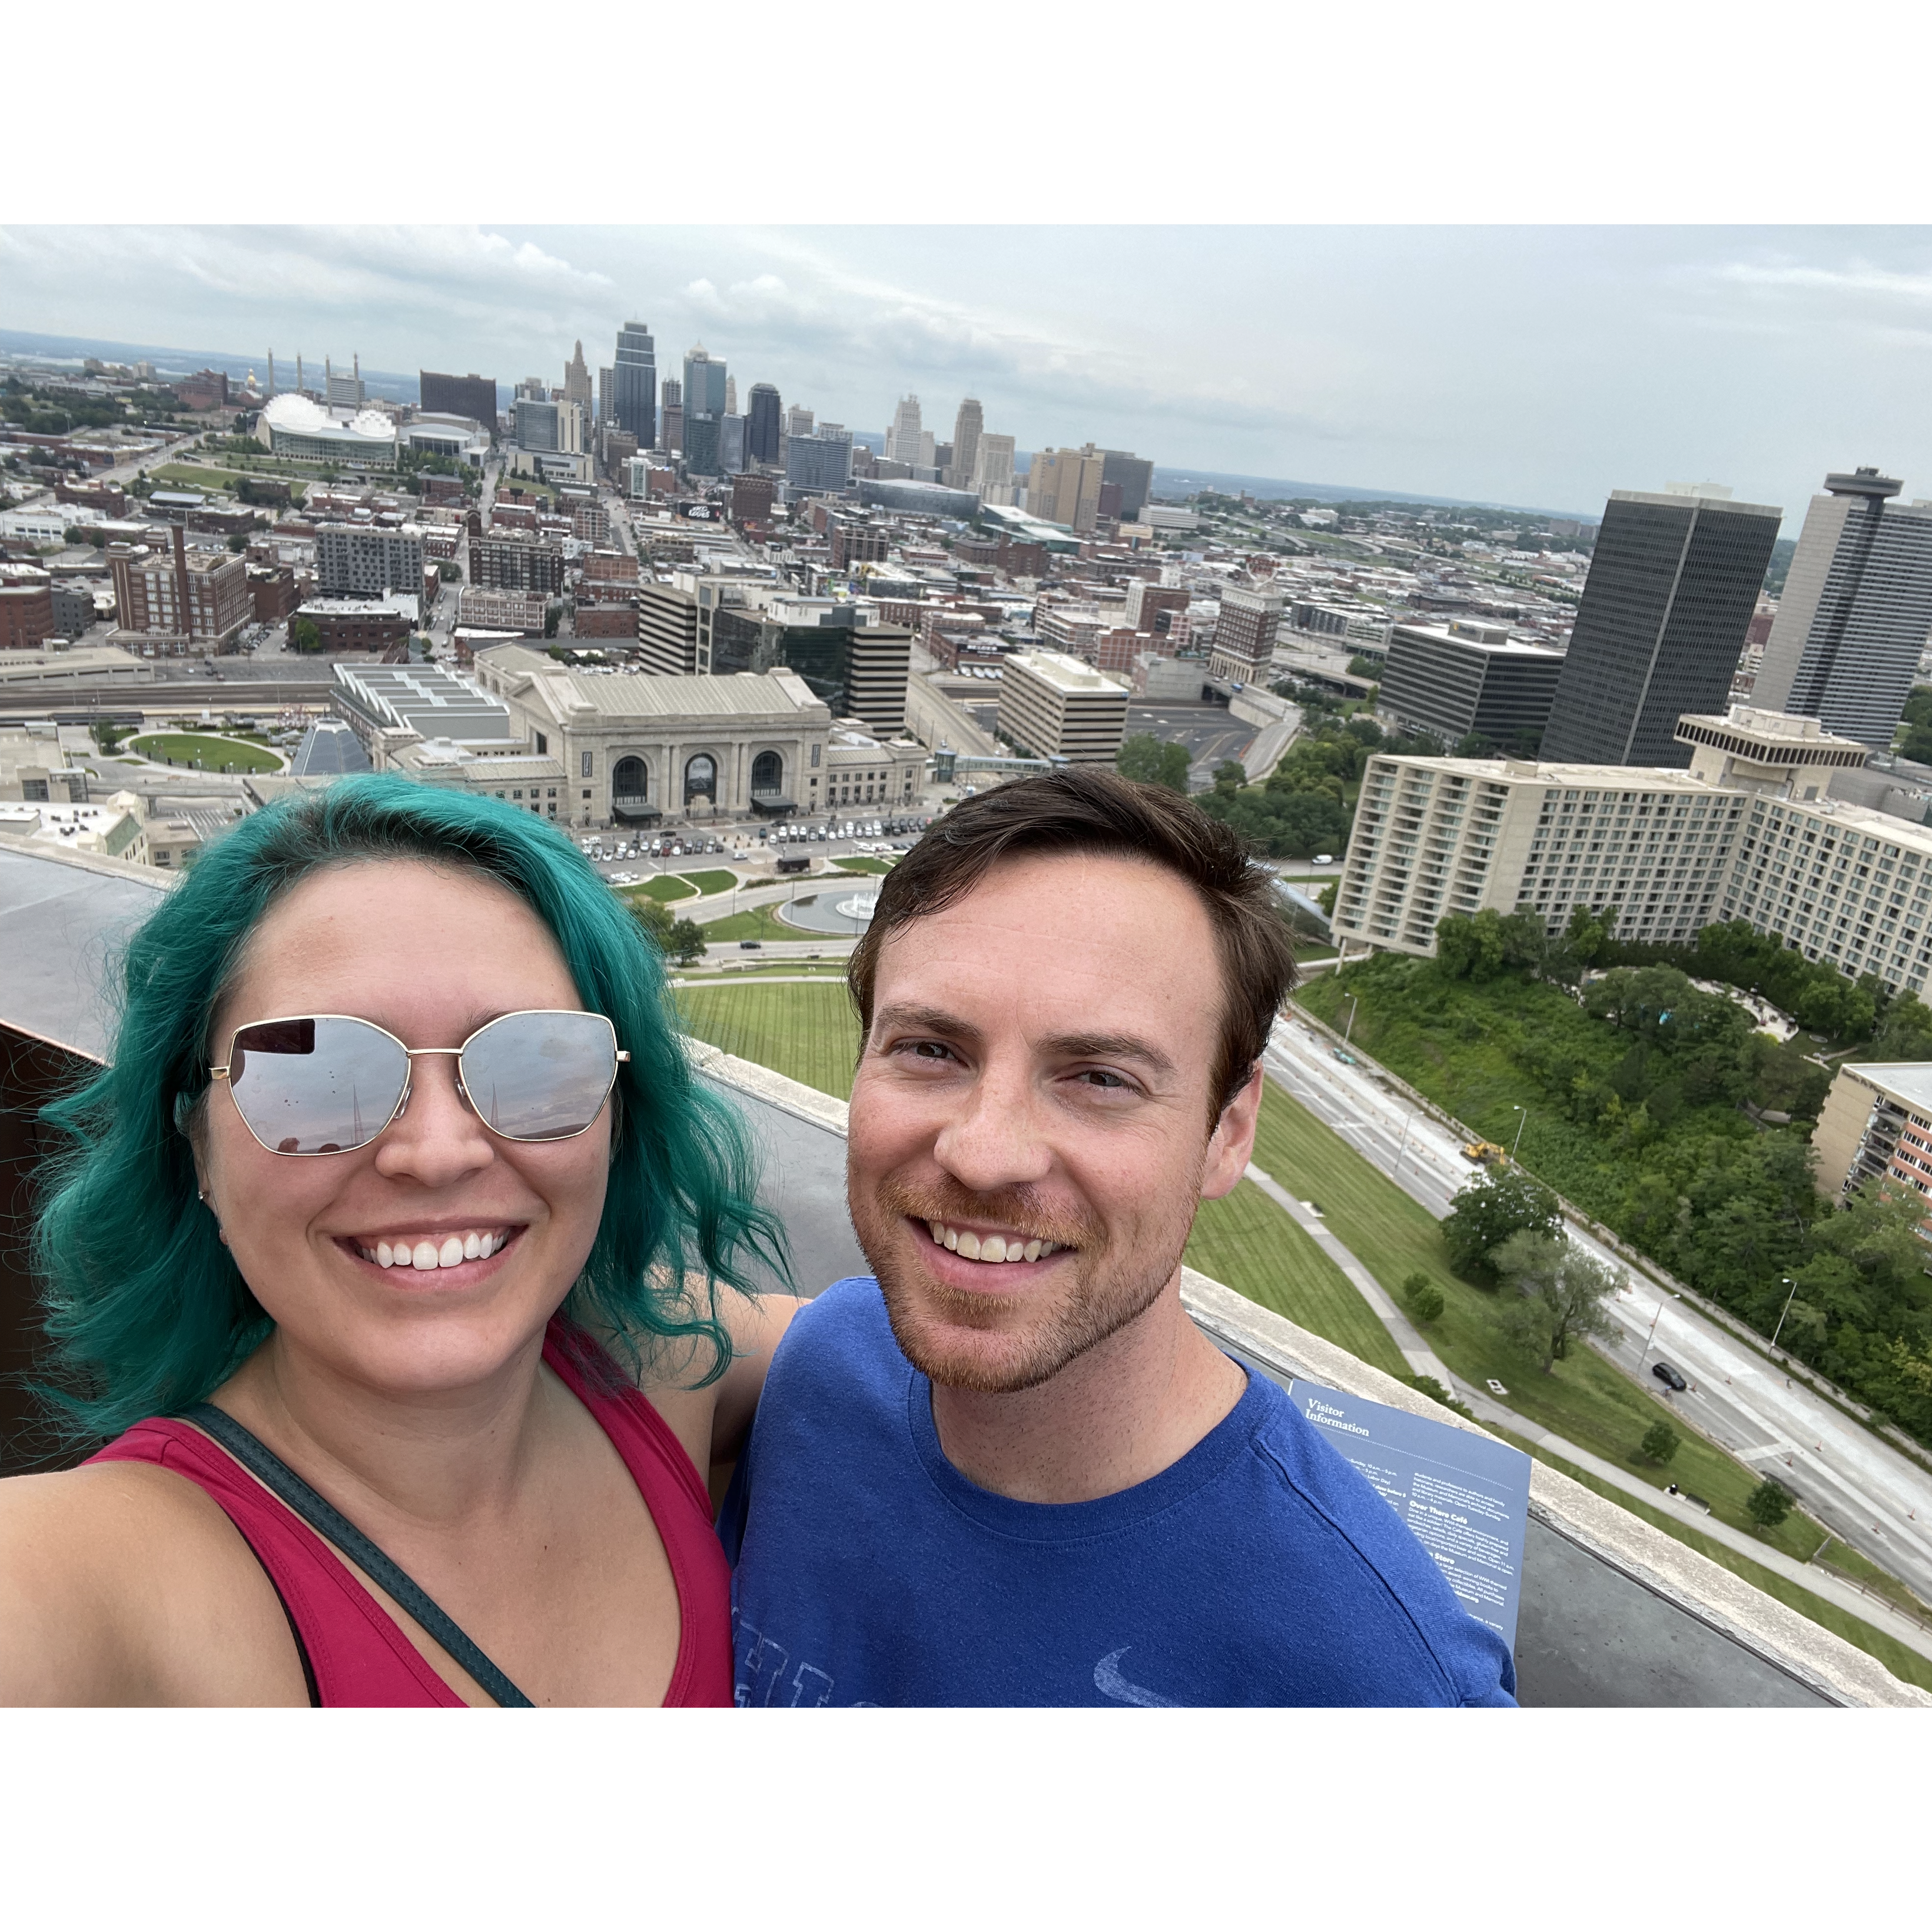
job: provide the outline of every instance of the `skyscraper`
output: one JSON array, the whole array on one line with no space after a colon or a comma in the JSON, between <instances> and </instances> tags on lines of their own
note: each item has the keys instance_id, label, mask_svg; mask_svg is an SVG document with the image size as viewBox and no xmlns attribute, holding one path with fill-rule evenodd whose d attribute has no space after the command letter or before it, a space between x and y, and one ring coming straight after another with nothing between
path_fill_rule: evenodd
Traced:
<instances>
[{"instance_id":1,"label":"skyscraper","mask_svg":"<svg viewBox=\"0 0 1932 1932\"><path fill-rule=\"evenodd\" d=\"M592 408L592 395L590 375L584 356L581 339L576 340L572 359L566 365L562 393L565 400L578 404L588 419Z\"/></svg>"},{"instance_id":2,"label":"skyscraper","mask_svg":"<svg viewBox=\"0 0 1932 1932\"><path fill-rule=\"evenodd\" d=\"M782 412L780 393L772 384L761 382L753 385L749 393L747 420L747 455L752 463L776 465L780 458Z\"/></svg>"},{"instance_id":3,"label":"skyscraper","mask_svg":"<svg viewBox=\"0 0 1932 1932\"><path fill-rule=\"evenodd\" d=\"M1083 533L1094 529L1104 460L1090 443L1079 451L1048 449L1035 453L1026 485L1028 513Z\"/></svg>"},{"instance_id":4,"label":"skyscraper","mask_svg":"<svg viewBox=\"0 0 1932 1932\"><path fill-rule=\"evenodd\" d=\"M599 424L616 427L614 412L614 368L601 366L598 373L598 385L596 419Z\"/></svg>"},{"instance_id":5,"label":"skyscraper","mask_svg":"<svg viewBox=\"0 0 1932 1932\"><path fill-rule=\"evenodd\" d=\"M787 441L787 483L792 488L831 491L843 490L850 480L852 444L848 434L827 425L812 433L790 433Z\"/></svg>"},{"instance_id":6,"label":"skyscraper","mask_svg":"<svg viewBox=\"0 0 1932 1932\"><path fill-rule=\"evenodd\" d=\"M723 473L721 442L722 416L707 413L686 412L683 420L683 454L687 468L698 476L716 476Z\"/></svg>"},{"instance_id":7,"label":"skyscraper","mask_svg":"<svg viewBox=\"0 0 1932 1932\"><path fill-rule=\"evenodd\" d=\"M886 436L884 454L888 460L903 462L909 466L916 466L920 459L921 428L920 406L916 394L902 398L896 409L892 421Z\"/></svg>"},{"instance_id":8,"label":"skyscraper","mask_svg":"<svg viewBox=\"0 0 1932 1932\"><path fill-rule=\"evenodd\" d=\"M1122 494L1119 514L1122 521L1136 521L1151 491L1154 464L1150 460L1138 458L1129 452L1103 450L1102 484L1118 484Z\"/></svg>"},{"instance_id":9,"label":"skyscraper","mask_svg":"<svg viewBox=\"0 0 1932 1932\"><path fill-rule=\"evenodd\" d=\"M811 436L814 431L814 413L811 409L795 404L786 412L784 434L788 437Z\"/></svg>"},{"instance_id":10,"label":"skyscraper","mask_svg":"<svg viewBox=\"0 0 1932 1932\"><path fill-rule=\"evenodd\" d=\"M700 342L686 354L683 364L683 406L686 422L701 414L718 417L725 413L727 369L724 362L712 358Z\"/></svg>"},{"instance_id":11,"label":"skyscraper","mask_svg":"<svg viewBox=\"0 0 1932 1932\"><path fill-rule=\"evenodd\" d=\"M655 402L657 382L653 340L645 322L628 322L618 334L614 370L614 406L617 427L637 437L640 449L652 448L657 440Z\"/></svg>"},{"instance_id":12,"label":"skyscraper","mask_svg":"<svg viewBox=\"0 0 1932 1932\"><path fill-rule=\"evenodd\" d=\"M959 488L972 488L979 443L984 428L982 406L978 400L968 397L962 401L956 415L951 462L942 481Z\"/></svg>"},{"instance_id":13,"label":"skyscraper","mask_svg":"<svg viewBox=\"0 0 1932 1932\"><path fill-rule=\"evenodd\" d=\"M1540 752L1553 762L1668 767L1688 765L1690 749L1673 736L1679 716L1722 712L1782 516L1777 507L1734 502L1724 494L1674 490L1663 494L1613 491L1606 506Z\"/></svg>"},{"instance_id":14,"label":"skyscraper","mask_svg":"<svg viewBox=\"0 0 1932 1932\"><path fill-rule=\"evenodd\" d=\"M719 462L722 473L735 476L747 468L746 420L742 416L728 411L718 420L718 430Z\"/></svg>"},{"instance_id":15,"label":"skyscraper","mask_svg":"<svg viewBox=\"0 0 1932 1932\"><path fill-rule=\"evenodd\" d=\"M731 416L739 415L736 379L728 373L725 380L724 407L723 414Z\"/></svg>"},{"instance_id":16,"label":"skyscraper","mask_svg":"<svg viewBox=\"0 0 1932 1932\"><path fill-rule=\"evenodd\" d=\"M1016 439L1011 436L982 431L979 439L974 465L967 486L974 490L986 504L998 506L1012 505L1015 494L1014 471Z\"/></svg>"},{"instance_id":17,"label":"skyscraper","mask_svg":"<svg viewBox=\"0 0 1932 1932\"><path fill-rule=\"evenodd\" d=\"M424 370L418 372L421 407L425 413L452 413L477 421L494 438L497 426L497 386L494 378L485 378L472 373L462 376Z\"/></svg>"},{"instance_id":18,"label":"skyscraper","mask_svg":"<svg viewBox=\"0 0 1932 1932\"><path fill-rule=\"evenodd\" d=\"M1826 494L1811 500L1753 692L1753 706L1818 718L1827 730L1880 749L1890 746L1932 622L1932 504L1891 504L1902 484L1869 467L1826 477Z\"/></svg>"},{"instance_id":19,"label":"skyscraper","mask_svg":"<svg viewBox=\"0 0 1932 1932\"><path fill-rule=\"evenodd\" d=\"M680 379L668 377L662 382L662 436L658 446L667 452L682 449L682 388Z\"/></svg>"}]
</instances>

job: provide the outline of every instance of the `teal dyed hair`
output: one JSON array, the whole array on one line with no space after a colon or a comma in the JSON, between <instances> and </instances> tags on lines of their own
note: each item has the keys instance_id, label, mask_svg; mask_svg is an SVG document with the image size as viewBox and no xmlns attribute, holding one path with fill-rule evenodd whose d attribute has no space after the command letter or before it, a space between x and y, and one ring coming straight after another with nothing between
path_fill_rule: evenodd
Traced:
<instances>
[{"instance_id":1,"label":"teal dyed hair","mask_svg":"<svg viewBox=\"0 0 1932 1932\"><path fill-rule=\"evenodd\" d=\"M272 1325L220 1242L214 1216L200 1205L187 1124L208 1090L213 1012L255 927L282 895L317 868L368 860L413 860L473 868L517 894L554 934L584 1005L608 1016L632 1058L620 1067L614 1150L603 1216L589 1259L562 1308L569 1320L628 1339L638 1354L672 1337L707 1346L714 1377L730 1360L714 1286L701 1306L674 1290L686 1268L729 1282L760 1259L787 1274L782 1231L754 1200L756 1173L736 1114L692 1072L668 1014L659 955L567 836L508 805L371 775L282 801L241 822L203 852L130 940L116 976L120 1018L111 1065L42 1114L67 1140L51 1163L34 1242L55 1375L40 1390L74 1438L113 1436L145 1416L177 1412L218 1387L266 1336Z\"/></svg>"}]
</instances>

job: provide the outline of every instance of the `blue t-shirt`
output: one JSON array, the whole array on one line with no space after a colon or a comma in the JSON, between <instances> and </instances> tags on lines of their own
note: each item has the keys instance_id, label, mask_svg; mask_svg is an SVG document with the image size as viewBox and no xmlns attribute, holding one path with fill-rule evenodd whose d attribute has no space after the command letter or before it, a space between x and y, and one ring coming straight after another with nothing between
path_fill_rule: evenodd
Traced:
<instances>
[{"instance_id":1,"label":"blue t-shirt","mask_svg":"<svg viewBox=\"0 0 1932 1932\"><path fill-rule=\"evenodd\" d=\"M1432 1562L1390 1508L1268 1380L1255 1374L1232 1412L1184 1456L1150 1480L1120 1493L1069 1505L1017 1502L977 1487L946 1460L932 1419L930 1383L898 1350L876 1281L853 1277L800 1310L777 1352L718 1526L732 1562L736 1700L742 1706L1509 1706L1514 1670L1503 1640L1466 1614Z\"/></svg>"}]
</instances>

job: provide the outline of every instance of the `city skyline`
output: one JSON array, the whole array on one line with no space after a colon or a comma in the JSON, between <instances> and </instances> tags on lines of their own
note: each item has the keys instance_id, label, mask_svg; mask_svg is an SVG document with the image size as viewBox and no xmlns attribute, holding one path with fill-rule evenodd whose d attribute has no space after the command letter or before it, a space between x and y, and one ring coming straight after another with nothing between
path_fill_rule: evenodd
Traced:
<instances>
[{"instance_id":1,"label":"city skyline","mask_svg":"<svg viewBox=\"0 0 1932 1932\"><path fill-rule=\"evenodd\" d=\"M1932 362L1932 230L1792 229L599 229L53 228L0 227L10 330L342 360L359 348L365 369L488 369L508 386L530 369L560 369L580 336L604 361L625 320L646 320L672 364L700 340L740 375L863 431L883 432L898 395L918 392L940 426L969 395L1025 450L1085 442L1136 449L1168 466L1595 514L1611 490L1709 479L1784 510L1792 538L1820 474L1870 463L1932 494L1932 434L1896 406Z\"/></svg>"}]
</instances>

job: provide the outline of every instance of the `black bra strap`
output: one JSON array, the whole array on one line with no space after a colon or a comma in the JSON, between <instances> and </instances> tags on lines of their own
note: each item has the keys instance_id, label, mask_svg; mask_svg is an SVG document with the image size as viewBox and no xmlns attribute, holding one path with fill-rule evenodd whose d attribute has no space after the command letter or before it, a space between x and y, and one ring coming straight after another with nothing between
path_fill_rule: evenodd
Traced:
<instances>
[{"instance_id":1,"label":"black bra strap","mask_svg":"<svg viewBox=\"0 0 1932 1932\"><path fill-rule=\"evenodd\" d=\"M501 1708L533 1708L531 1701L431 1598L390 1558L243 1425L212 1405L202 1402L181 1412L181 1418L208 1433L316 1532L338 1548L376 1582L469 1673Z\"/></svg>"}]
</instances>

